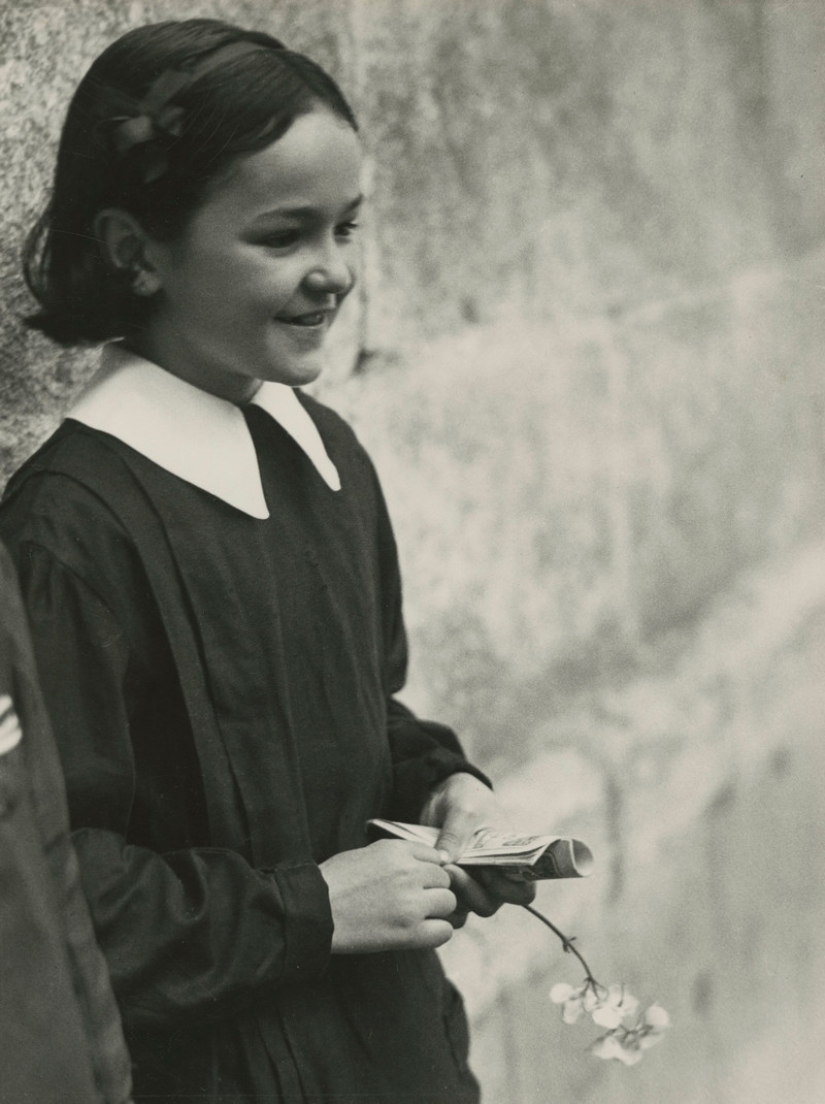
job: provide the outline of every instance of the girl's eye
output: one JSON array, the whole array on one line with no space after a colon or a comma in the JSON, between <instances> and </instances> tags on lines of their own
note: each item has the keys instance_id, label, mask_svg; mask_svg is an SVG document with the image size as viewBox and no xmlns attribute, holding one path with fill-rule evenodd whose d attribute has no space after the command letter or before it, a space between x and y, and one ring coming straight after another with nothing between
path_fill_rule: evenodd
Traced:
<instances>
[{"instance_id":1,"label":"girl's eye","mask_svg":"<svg viewBox=\"0 0 825 1104\"><path fill-rule=\"evenodd\" d=\"M277 249L288 248L296 244L300 238L300 231L294 228L271 232L262 240L262 244L268 247Z\"/></svg>"},{"instance_id":2,"label":"girl's eye","mask_svg":"<svg viewBox=\"0 0 825 1104\"><path fill-rule=\"evenodd\" d=\"M353 220L340 224L336 229L336 236L340 238L347 239L353 236L358 227L358 222Z\"/></svg>"}]
</instances>

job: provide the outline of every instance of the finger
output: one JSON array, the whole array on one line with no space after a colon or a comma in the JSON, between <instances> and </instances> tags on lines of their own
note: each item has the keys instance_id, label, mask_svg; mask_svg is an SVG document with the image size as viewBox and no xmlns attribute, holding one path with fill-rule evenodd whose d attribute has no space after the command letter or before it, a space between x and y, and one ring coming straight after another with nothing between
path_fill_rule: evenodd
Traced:
<instances>
[{"instance_id":1,"label":"finger","mask_svg":"<svg viewBox=\"0 0 825 1104\"><path fill-rule=\"evenodd\" d=\"M436 847L431 847L425 844L402 841L392 841L403 843L407 848L414 858L420 861L440 866L444 866L444 857Z\"/></svg>"},{"instance_id":2,"label":"finger","mask_svg":"<svg viewBox=\"0 0 825 1104\"><path fill-rule=\"evenodd\" d=\"M518 905L527 905L534 901L536 894L536 885L533 883L510 884L504 885L499 896L502 901L509 904Z\"/></svg>"},{"instance_id":3,"label":"finger","mask_svg":"<svg viewBox=\"0 0 825 1104\"><path fill-rule=\"evenodd\" d=\"M498 870L492 866L483 870L483 882L489 891L509 903L528 903L534 899L536 892L536 883L533 879L520 875L515 875L505 870Z\"/></svg>"},{"instance_id":4,"label":"finger","mask_svg":"<svg viewBox=\"0 0 825 1104\"><path fill-rule=\"evenodd\" d=\"M483 917L492 916L500 906L500 902L486 890L484 886L477 881L463 869L454 865L449 865L445 869L450 875L452 889L465 909Z\"/></svg>"},{"instance_id":5,"label":"finger","mask_svg":"<svg viewBox=\"0 0 825 1104\"><path fill-rule=\"evenodd\" d=\"M469 914L468 910L460 906L447 918L454 930L462 929L466 923Z\"/></svg>"},{"instance_id":6,"label":"finger","mask_svg":"<svg viewBox=\"0 0 825 1104\"><path fill-rule=\"evenodd\" d=\"M478 880L484 887L490 897L497 901L499 905L505 903L521 905L528 904L534 900L536 893L536 884L531 881L516 880L505 872L489 867L479 868L476 876Z\"/></svg>"},{"instance_id":7,"label":"finger","mask_svg":"<svg viewBox=\"0 0 825 1104\"><path fill-rule=\"evenodd\" d=\"M477 826L477 819L474 813L456 806L448 808L435 845L438 850L444 851L452 861L458 860L470 843L475 833Z\"/></svg>"},{"instance_id":8,"label":"finger","mask_svg":"<svg viewBox=\"0 0 825 1104\"><path fill-rule=\"evenodd\" d=\"M421 945L432 948L440 946L448 942L452 937L453 933L453 929L448 920L436 919L427 919L421 924L422 941Z\"/></svg>"},{"instance_id":9,"label":"finger","mask_svg":"<svg viewBox=\"0 0 825 1104\"><path fill-rule=\"evenodd\" d=\"M435 889L426 891L425 900L426 918L448 918L456 911L458 904L456 896L450 889Z\"/></svg>"},{"instance_id":10,"label":"finger","mask_svg":"<svg viewBox=\"0 0 825 1104\"><path fill-rule=\"evenodd\" d=\"M523 869L503 867L504 868L496 868L495 872L497 875L517 883L532 882L534 879L527 873Z\"/></svg>"},{"instance_id":11,"label":"finger","mask_svg":"<svg viewBox=\"0 0 825 1104\"><path fill-rule=\"evenodd\" d=\"M537 886L535 882L524 882L518 889L515 898L512 903L520 905L531 904L535 899L537 891Z\"/></svg>"},{"instance_id":12,"label":"finger","mask_svg":"<svg viewBox=\"0 0 825 1104\"><path fill-rule=\"evenodd\" d=\"M452 884L452 880L448 871L445 867L427 863L418 868L416 872L417 876L421 878L420 886L424 889L450 889Z\"/></svg>"}]
</instances>

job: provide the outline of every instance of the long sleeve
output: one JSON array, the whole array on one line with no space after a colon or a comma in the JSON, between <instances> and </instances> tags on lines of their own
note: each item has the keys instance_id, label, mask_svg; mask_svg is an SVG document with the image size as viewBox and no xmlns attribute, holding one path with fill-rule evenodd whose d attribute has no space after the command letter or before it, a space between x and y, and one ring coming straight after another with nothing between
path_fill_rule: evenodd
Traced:
<instances>
[{"instance_id":1,"label":"long sleeve","mask_svg":"<svg viewBox=\"0 0 825 1104\"><path fill-rule=\"evenodd\" d=\"M131 646L127 632L91 587L41 547L27 542L18 548L18 564L46 701L50 709L65 771L74 842L94 922L127 1027L194 1023L219 1019L242 1009L269 987L287 981L318 976L327 966L332 930L327 891L318 867L311 863L286 863L269 870L255 870L236 852L189 844L182 829L177 832L179 845L162 854L133 840L156 833L173 840L181 802L191 801L182 764L180 790L167 780L167 794L146 794L142 773L163 750L136 747L132 729L139 709L159 693ZM139 771L136 756L146 760Z\"/></svg>"},{"instance_id":2,"label":"long sleeve","mask_svg":"<svg viewBox=\"0 0 825 1104\"><path fill-rule=\"evenodd\" d=\"M130 1096L130 1064L104 959L97 945L81 888L77 861L71 845L62 774L38 685L22 605L7 555L0 548L0 696L4 697L6 723L16 725L21 744L1 757L0 768L2 857L0 861L3 905L0 1019L3 1050L0 1101L17 1104L24 1099L34 1104L92 1104L126 1104ZM19 784L12 793L8 787L16 771Z\"/></svg>"},{"instance_id":3,"label":"long sleeve","mask_svg":"<svg viewBox=\"0 0 825 1104\"><path fill-rule=\"evenodd\" d=\"M256 452L269 518L251 516L102 431L68 420L10 483L0 511L0 534L11 547L22 578L46 698L64 767L74 840L97 934L107 958L132 1052L137 1099L270 1100L339 1097L477 1100L462 1044L453 1037L455 999L433 950L331 956L332 916L320 865L331 856L364 845L366 821L377 815L416 815L430 787L446 774L469 768L451 733L416 719L392 699L403 683L405 656L396 560L379 549L374 485L363 451L337 415L318 407L319 428L341 477L341 491L332 492L286 430L254 406L242 412Z\"/></svg>"}]
</instances>

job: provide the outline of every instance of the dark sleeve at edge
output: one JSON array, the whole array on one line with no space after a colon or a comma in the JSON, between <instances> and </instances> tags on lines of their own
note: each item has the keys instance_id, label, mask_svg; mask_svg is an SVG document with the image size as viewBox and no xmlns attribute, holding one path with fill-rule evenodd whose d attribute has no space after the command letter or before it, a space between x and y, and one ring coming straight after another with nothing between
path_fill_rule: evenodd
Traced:
<instances>
[{"instance_id":1,"label":"dark sleeve at edge","mask_svg":"<svg viewBox=\"0 0 825 1104\"><path fill-rule=\"evenodd\" d=\"M271 985L320 975L327 966L333 936L327 885L315 863L286 864L269 871L254 870L241 855L222 849L197 848L165 855L126 843L132 797L136 782L124 685L130 658L128 640L112 614L90 587L41 547L23 542L14 548L45 698L51 713L65 773L74 844L98 940L106 956L126 1028L218 1020L245 1007Z\"/></svg>"}]
</instances>

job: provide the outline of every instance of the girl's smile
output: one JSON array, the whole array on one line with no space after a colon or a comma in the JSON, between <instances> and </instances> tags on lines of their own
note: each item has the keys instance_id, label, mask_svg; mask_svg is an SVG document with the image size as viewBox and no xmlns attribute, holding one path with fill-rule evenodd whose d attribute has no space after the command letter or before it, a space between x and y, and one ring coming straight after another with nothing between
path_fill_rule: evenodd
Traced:
<instances>
[{"instance_id":1,"label":"girl's smile","mask_svg":"<svg viewBox=\"0 0 825 1104\"><path fill-rule=\"evenodd\" d=\"M361 150L355 131L327 110L320 109L299 117L284 135L263 150L239 159L228 174L207 196L180 237L168 243L146 239L142 256L158 287L147 328L129 343L142 355L205 390L239 403L250 399L263 379L298 387L317 378L324 365L323 344L342 301L354 284L351 250L360 195Z\"/></svg>"}]
</instances>

